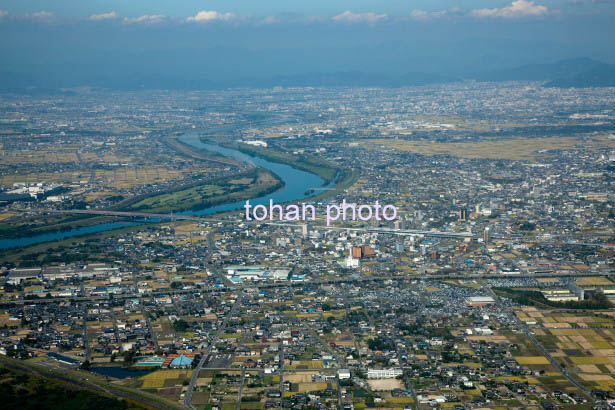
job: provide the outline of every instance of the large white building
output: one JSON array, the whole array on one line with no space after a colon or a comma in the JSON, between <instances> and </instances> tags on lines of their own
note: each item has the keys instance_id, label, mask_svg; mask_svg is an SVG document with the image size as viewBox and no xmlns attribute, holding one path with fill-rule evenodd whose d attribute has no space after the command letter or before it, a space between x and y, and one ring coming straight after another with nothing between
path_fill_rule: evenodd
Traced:
<instances>
[{"instance_id":1,"label":"large white building","mask_svg":"<svg viewBox=\"0 0 615 410\"><path fill-rule=\"evenodd\" d=\"M492 297L488 296L477 296L473 297L468 297L466 300L467 305L470 306L483 306L496 303L495 302L495 301Z\"/></svg>"},{"instance_id":2,"label":"large white building","mask_svg":"<svg viewBox=\"0 0 615 410\"><path fill-rule=\"evenodd\" d=\"M349 369L339 369L338 372L338 376L339 380L343 380L350 379L351 377L351 373Z\"/></svg>"},{"instance_id":3,"label":"large white building","mask_svg":"<svg viewBox=\"0 0 615 410\"><path fill-rule=\"evenodd\" d=\"M398 376L403 375L402 369L398 368L392 368L388 369L368 369L367 379L377 379L394 378Z\"/></svg>"},{"instance_id":4,"label":"large white building","mask_svg":"<svg viewBox=\"0 0 615 410\"><path fill-rule=\"evenodd\" d=\"M291 269L285 268L274 268L259 266L251 266L235 265L226 267L228 279L235 282L271 280L287 280Z\"/></svg>"},{"instance_id":5,"label":"large white building","mask_svg":"<svg viewBox=\"0 0 615 410\"><path fill-rule=\"evenodd\" d=\"M22 282L26 280L39 279L42 271L41 268L16 268L10 270L8 275L6 279L6 282L12 285L18 285Z\"/></svg>"},{"instance_id":6,"label":"large white building","mask_svg":"<svg viewBox=\"0 0 615 410\"><path fill-rule=\"evenodd\" d=\"M353 255L350 255L344 260L343 265L344 267L349 268L358 268L360 264L360 263L359 259L356 259L351 256Z\"/></svg>"}]
</instances>

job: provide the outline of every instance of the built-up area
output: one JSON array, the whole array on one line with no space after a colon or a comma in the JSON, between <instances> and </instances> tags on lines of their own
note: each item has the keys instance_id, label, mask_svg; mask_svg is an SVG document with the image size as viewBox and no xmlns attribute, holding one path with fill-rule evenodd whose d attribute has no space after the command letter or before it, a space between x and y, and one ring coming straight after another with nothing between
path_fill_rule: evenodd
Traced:
<instances>
[{"instance_id":1,"label":"built-up area","mask_svg":"<svg viewBox=\"0 0 615 410\"><path fill-rule=\"evenodd\" d=\"M615 281L613 274L615 259L615 118L613 89L548 89L534 83L460 83L440 86L396 89L315 88L225 91L193 93L145 92L123 99L110 92L84 90L62 100L26 96L0 100L2 136L3 239L14 242L19 235L9 228L30 218L60 225L124 221L121 229L9 249L9 241L1 256L0 354L28 364L91 378L114 388L154 395L162 405L203 409L360 409L364 408L545 409L612 408L615 404ZM395 221L339 221L328 227L324 218L298 223L279 221L246 221L241 211L212 216L169 215L181 208L156 205L166 216L108 214L146 201L153 195L190 190L212 180L252 172L249 166L204 152L195 153L167 136L189 130L221 127L215 139L284 155L291 166L315 157L354 175L347 183L318 187L306 201L321 210L339 202L395 204L399 213ZM80 211L79 220L58 220L55 211ZM52 160L56 167L40 166L43 149ZM27 225L35 233L44 228Z\"/></svg>"}]
</instances>

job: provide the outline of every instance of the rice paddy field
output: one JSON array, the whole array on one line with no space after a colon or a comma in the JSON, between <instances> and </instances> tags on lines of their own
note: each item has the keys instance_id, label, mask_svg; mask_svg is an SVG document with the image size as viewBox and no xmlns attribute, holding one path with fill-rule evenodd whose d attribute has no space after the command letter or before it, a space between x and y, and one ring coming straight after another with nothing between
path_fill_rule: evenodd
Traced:
<instances>
[{"instance_id":1,"label":"rice paddy field","mask_svg":"<svg viewBox=\"0 0 615 410\"><path fill-rule=\"evenodd\" d=\"M177 382L181 380L189 379L192 375L192 370L177 370L171 369L169 370L159 370L140 377L142 381L142 388L156 388L169 387Z\"/></svg>"},{"instance_id":2,"label":"rice paddy field","mask_svg":"<svg viewBox=\"0 0 615 410\"><path fill-rule=\"evenodd\" d=\"M525 308L517 312L517 315L522 322L536 322L539 329L542 327L549 329L570 329L574 328L578 329L591 328L615 328L615 318L611 312L589 313L564 312L556 313L541 311L535 308Z\"/></svg>"},{"instance_id":3,"label":"rice paddy field","mask_svg":"<svg viewBox=\"0 0 615 410\"><path fill-rule=\"evenodd\" d=\"M94 171L88 169L84 169L75 171L37 172L32 172L17 174L8 174L0 175L0 186L7 188L11 187L16 183L22 183L29 184L41 182L54 183L77 184L93 183L97 184L99 190L112 189L118 190L127 189L135 186L166 182L167 181L181 178L190 174L190 170L180 170L162 167L146 166L142 167L127 166L123 167L116 167L112 169L98 169Z\"/></svg>"},{"instance_id":4,"label":"rice paddy field","mask_svg":"<svg viewBox=\"0 0 615 410\"><path fill-rule=\"evenodd\" d=\"M573 149L582 145L584 148L594 149L615 146L615 140L610 139L606 136L587 138L571 137L523 138L489 139L467 142L436 142L424 140L384 139L372 139L361 142L367 145L384 145L391 148L403 151L408 151L425 155L450 155L465 158L479 158L535 161L548 155L547 151L556 150Z\"/></svg>"},{"instance_id":5,"label":"rice paddy field","mask_svg":"<svg viewBox=\"0 0 615 410\"><path fill-rule=\"evenodd\" d=\"M546 357L542 356L516 356L515 359L519 364L524 365L546 365L550 363L548 359Z\"/></svg>"},{"instance_id":6,"label":"rice paddy field","mask_svg":"<svg viewBox=\"0 0 615 410\"><path fill-rule=\"evenodd\" d=\"M42 139L26 144L21 143L17 139L8 141L0 146L0 190L13 189L16 183L29 185L41 183L46 188L53 184L59 184L69 191L68 195L91 204L107 200L116 202L131 196L144 193L143 188L148 187L149 192L159 187L165 188L194 181L192 177L202 177L216 171L222 165L213 161L202 161L190 155L167 149L159 149L160 141L153 141L144 135L120 139L102 136L83 138L76 136L66 136L64 142L59 144L51 140Z\"/></svg>"},{"instance_id":7,"label":"rice paddy field","mask_svg":"<svg viewBox=\"0 0 615 410\"><path fill-rule=\"evenodd\" d=\"M322 361L294 361L290 364L285 366L285 369L293 370L298 369L320 369L324 368L324 365Z\"/></svg>"},{"instance_id":8,"label":"rice paddy field","mask_svg":"<svg viewBox=\"0 0 615 410\"><path fill-rule=\"evenodd\" d=\"M597 276L591 276L587 277L580 277L576 279L576 284L580 286L609 286L614 284L612 281L605 277Z\"/></svg>"},{"instance_id":9,"label":"rice paddy field","mask_svg":"<svg viewBox=\"0 0 615 410\"><path fill-rule=\"evenodd\" d=\"M535 335L555 360L567 368L570 373L581 383L589 389L615 390L615 319L608 313L577 313L540 311L534 308L527 308L517 312L518 317L525 322L535 323ZM532 361L532 358L521 358L521 360ZM583 278L590 282L595 278Z\"/></svg>"}]
</instances>

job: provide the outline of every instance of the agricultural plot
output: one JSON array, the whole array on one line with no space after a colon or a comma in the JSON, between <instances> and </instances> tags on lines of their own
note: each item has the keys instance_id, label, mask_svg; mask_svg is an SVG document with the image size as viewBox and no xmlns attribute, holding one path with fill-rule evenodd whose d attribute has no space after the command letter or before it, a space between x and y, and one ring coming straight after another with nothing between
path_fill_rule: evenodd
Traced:
<instances>
[{"instance_id":1,"label":"agricultural plot","mask_svg":"<svg viewBox=\"0 0 615 410\"><path fill-rule=\"evenodd\" d=\"M593 276L587 277L580 277L576 279L576 284L579 286L609 286L615 284L611 280L605 277Z\"/></svg>"},{"instance_id":2,"label":"agricultural plot","mask_svg":"<svg viewBox=\"0 0 615 410\"><path fill-rule=\"evenodd\" d=\"M615 330L611 329L545 329L544 334L537 337L545 341L545 345L554 357L568 368L573 370L579 380L589 388L594 389L598 388L607 391L615 391Z\"/></svg>"},{"instance_id":3,"label":"agricultural plot","mask_svg":"<svg viewBox=\"0 0 615 410\"><path fill-rule=\"evenodd\" d=\"M239 390L241 379L241 371L216 371L206 370L200 372L197 384L198 388L197 391L206 394L200 394L198 402L206 408L210 405L215 405L225 409L236 408L236 404L239 397ZM207 397L207 402L204 401Z\"/></svg>"},{"instance_id":4,"label":"agricultural plot","mask_svg":"<svg viewBox=\"0 0 615 410\"><path fill-rule=\"evenodd\" d=\"M615 318L609 312L599 313L559 313L544 312L532 307L530 308L525 308L516 312L519 319L524 322L529 323L536 322L536 326L539 331L541 327L552 329L570 329L599 328L615 328Z\"/></svg>"},{"instance_id":5,"label":"agricultural plot","mask_svg":"<svg viewBox=\"0 0 615 410\"><path fill-rule=\"evenodd\" d=\"M515 359L519 364L524 365L546 365L550 363L548 359L546 357L542 356L516 356Z\"/></svg>"},{"instance_id":6,"label":"agricultural plot","mask_svg":"<svg viewBox=\"0 0 615 410\"><path fill-rule=\"evenodd\" d=\"M115 203L131 197L155 192L160 189L165 190L175 186L192 182L197 178L204 178L220 169L220 163L210 161L206 163L188 154L161 148L162 141L141 136L122 138L111 136L84 137L80 135L64 136L65 140L62 144L57 144L51 139L44 139L24 145L18 136L7 138L0 148L0 189L11 189L17 184L33 185L38 183L46 191L57 188L59 184L63 189L60 194L72 200L84 201L91 205Z\"/></svg>"},{"instance_id":7,"label":"agricultural plot","mask_svg":"<svg viewBox=\"0 0 615 410\"><path fill-rule=\"evenodd\" d=\"M168 387L173 384L178 380L182 379L186 379L187 377L191 377L192 371L186 370L159 370L140 377L143 383L142 383L141 387L145 389L156 388Z\"/></svg>"},{"instance_id":8,"label":"agricultural plot","mask_svg":"<svg viewBox=\"0 0 615 410\"><path fill-rule=\"evenodd\" d=\"M587 149L595 149L615 146L615 141L604 136L585 139L578 137L519 138L501 139L488 139L470 142L454 142L438 143L431 141L419 141L396 139L375 139L364 141L365 144L372 144L384 145L398 150L414 152L425 155L433 155L446 154L466 158L478 158L522 160L536 160L542 157L548 156L547 151L556 150L573 149L581 145Z\"/></svg>"},{"instance_id":9,"label":"agricultural plot","mask_svg":"<svg viewBox=\"0 0 615 410\"><path fill-rule=\"evenodd\" d=\"M519 319L532 325L536 337L549 352L551 356L567 369L576 379L590 390L599 389L606 391L615 391L615 319L609 313L573 312L556 312L540 311L535 308L525 308L517 313ZM603 278L597 278L587 277L578 279L586 286L604 284ZM560 376L540 377L539 380L560 385L566 381ZM527 357L516 357L517 361L531 363L534 359Z\"/></svg>"},{"instance_id":10,"label":"agricultural plot","mask_svg":"<svg viewBox=\"0 0 615 410\"><path fill-rule=\"evenodd\" d=\"M173 401L179 400L181 394L188 384L192 374L192 370L184 370L166 369L164 370L158 370L141 377L137 380L142 384L139 387L151 393L157 394Z\"/></svg>"},{"instance_id":11,"label":"agricultural plot","mask_svg":"<svg viewBox=\"0 0 615 410\"><path fill-rule=\"evenodd\" d=\"M312 369L320 369L324 368L324 365L322 361L292 361L292 363L285 365L285 369L291 370Z\"/></svg>"},{"instance_id":12,"label":"agricultural plot","mask_svg":"<svg viewBox=\"0 0 615 410\"><path fill-rule=\"evenodd\" d=\"M390 391L375 391L357 386L346 388L347 393L351 399L355 409L362 409L376 407L383 409L391 409L395 410L402 409L406 406L411 406L415 403L413 398L408 395L400 395L399 393L394 396Z\"/></svg>"}]
</instances>

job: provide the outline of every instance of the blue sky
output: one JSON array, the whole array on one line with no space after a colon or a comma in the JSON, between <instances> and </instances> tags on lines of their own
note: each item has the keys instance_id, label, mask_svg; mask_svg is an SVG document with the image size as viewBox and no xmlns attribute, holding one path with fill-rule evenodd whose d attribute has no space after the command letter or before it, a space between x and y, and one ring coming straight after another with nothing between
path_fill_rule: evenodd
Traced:
<instances>
[{"instance_id":1,"label":"blue sky","mask_svg":"<svg viewBox=\"0 0 615 410\"><path fill-rule=\"evenodd\" d=\"M0 0L0 54L4 57L0 72L8 72L12 75L57 78L62 76L86 79L90 76L109 77L124 75L178 76L203 80L339 71L356 71L398 75L410 72L424 72L463 77L477 72L535 63L547 63L567 58L588 57L615 64L615 48L612 41L615 36L615 0L369 0L242 0L18 0Z\"/></svg>"},{"instance_id":2,"label":"blue sky","mask_svg":"<svg viewBox=\"0 0 615 410\"><path fill-rule=\"evenodd\" d=\"M169 18L184 19L195 15L201 10L214 11L224 14L228 13L245 18L263 18L268 16L301 15L307 17L332 17L347 11L358 14L363 13L385 14L390 18L404 18L419 10L436 15L440 13L457 9L470 13L482 9L492 10L509 8L514 1L488 0L365 0L268 0L260 1L244 0L98 0L0 0L0 9L14 16L33 15L42 11L52 13L57 17L86 18L93 15L101 15L115 12L120 17L138 17L144 15L163 15ZM611 12L615 9L615 0L539 0L533 1L521 0L519 17L523 16L522 8L529 9L537 7L545 7L548 14L564 13L569 14L579 14Z\"/></svg>"}]
</instances>

